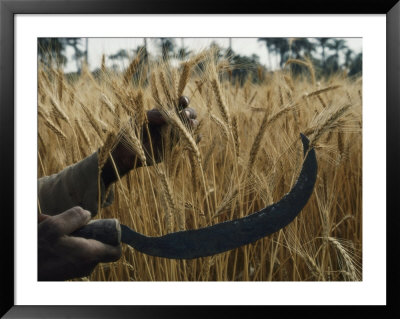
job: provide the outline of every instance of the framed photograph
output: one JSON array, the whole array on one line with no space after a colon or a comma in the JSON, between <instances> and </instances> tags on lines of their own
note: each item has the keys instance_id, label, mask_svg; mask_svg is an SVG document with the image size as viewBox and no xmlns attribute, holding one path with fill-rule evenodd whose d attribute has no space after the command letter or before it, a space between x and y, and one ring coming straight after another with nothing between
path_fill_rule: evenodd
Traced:
<instances>
[{"instance_id":1,"label":"framed photograph","mask_svg":"<svg viewBox=\"0 0 400 319\"><path fill-rule=\"evenodd\" d=\"M4 245L1 314L8 318L31 317L148 317L208 315L209 311L222 314L221 311L247 312L262 306L262 311L281 316L282 312L307 314L309 306L329 306L329 314L347 315L376 312L376 316L391 317L399 313L394 287L398 281L394 273L395 244L397 242L393 230L399 224L391 212L397 211L393 184L396 177L399 90L399 4L394 1L384 3L352 1L342 6L338 1L269 6L249 3L247 9L215 3L193 4L190 8L176 0L167 4L155 1L1 1L1 145L4 150L0 158L4 229L1 234ZM327 307L315 307L326 315Z\"/></svg>"}]
</instances>

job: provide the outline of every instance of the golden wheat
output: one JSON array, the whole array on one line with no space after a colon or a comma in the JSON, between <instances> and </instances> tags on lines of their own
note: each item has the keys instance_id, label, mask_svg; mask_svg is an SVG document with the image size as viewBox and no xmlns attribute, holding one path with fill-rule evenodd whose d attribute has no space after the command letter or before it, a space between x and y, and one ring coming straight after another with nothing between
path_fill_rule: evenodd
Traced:
<instances>
[{"instance_id":1,"label":"golden wheat","mask_svg":"<svg viewBox=\"0 0 400 319\"><path fill-rule=\"evenodd\" d=\"M138 65L136 57L123 73L107 71L103 54L101 76L95 79L86 66L80 76L70 77L61 70L39 66L38 81L38 175L53 174L97 150L99 177L105 161L110 160L118 176L114 189L114 203L106 208L100 209L112 188L107 189L102 202L99 195L99 218L117 218L123 223L148 236L159 236L172 231L199 228L250 214L281 199L297 178L303 157L298 132L306 134L316 150L318 161L318 178L312 196L299 216L286 228L254 243L216 256L185 261L168 260L144 255L125 245L120 261L110 264L100 264L86 280L162 281L166 280L209 281L255 280L260 281L348 280L357 281L362 278L362 178L361 134L362 100L361 81L337 76L316 81L313 67L309 60L289 61L307 67L311 76L294 77L287 69L268 73L257 69L258 83L247 77L242 83L234 78L235 66L226 59L218 60L215 52L205 52L191 57L177 68L163 61L153 61ZM155 103L167 124L162 130L164 147L163 163L151 162L155 150L144 148L142 135L150 132L145 111ZM134 152L142 167L134 169L124 177L119 176L112 154L113 147L119 143ZM193 132L176 111L179 96L188 95L201 123Z\"/></svg>"}]
</instances>

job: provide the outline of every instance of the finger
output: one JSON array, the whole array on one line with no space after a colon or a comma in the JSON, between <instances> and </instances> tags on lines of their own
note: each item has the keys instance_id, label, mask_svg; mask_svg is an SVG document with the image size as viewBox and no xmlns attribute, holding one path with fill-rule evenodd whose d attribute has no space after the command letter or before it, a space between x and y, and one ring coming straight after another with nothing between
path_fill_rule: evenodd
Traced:
<instances>
[{"instance_id":1,"label":"finger","mask_svg":"<svg viewBox=\"0 0 400 319\"><path fill-rule=\"evenodd\" d=\"M63 245L63 252L69 252L68 255L72 256L77 260L81 260L82 264L96 264L100 262L112 262L118 260L121 256L122 252L122 248L120 244L116 246L108 245L96 240L92 239L87 239L80 237L67 236L63 238L62 237L61 241Z\"/></svg>"},{"instance_id":2,"label":"finger","mask_svg":"<svg viewBox=\"0 0 400 319\"><path fill-rule=\"evenodd\" d=\"M189 108L185 108L185 112L186 116L190 119L195 119L197 118L197 114L195 110L193 108L187 107Z\"/></svg>"},{"instance_id":3,"label":"finger","mask_svg":"<svg viewBox=\"0 0 400 319\"><path fill-rule=\"evenodd\" d=\"M40 223L44 221L45 220L51 216L43 214L38 214L38 223Z\"/></svg>"},{"instance_id":4,"label":"finger","mask_svg":"<svg viewBox=\"0 0 400 319\"><path fill-rule=\"evenodd\" d=\"M181 96L179 99L179 108L182 109L188 107L188 106L190 102L189 98L186 96Z\"/></svg>"},{"instance_id":5,"label":"finger","mask_svg":"<svg viewBox=\"0 0 400 319\"><path fill-rule=\"evenodd\" d=\"M54 216L51 220L56 232L60 235L69 235L74 231L85 225L89 222L91 218L91 214L89 211L85 210L80 207L75 207L66 211L61 214Z\"/></svg>"},{"instance_id":6,"label":"finger","mask_svg":"<svg viewBox=\"0 0 400 319\"><path fill-rule=\"evenodd\" d=\"M193 119L191 120L190 121L191 125L194 129L195 128L199 125L199 121L198 121L194 119Z\"/></svg>"},{"instance_id":7,"label":"finger","mask_svg":"<svg viewBox=\"0 0 400 319\"><path fill-rule=\"evenodd\" d=\"M87 240L89 246L90 246L89 250L91 255L93 259L94 260L98 262L112 262L118 260L121 256L122 251L121 244L114 246L102 243L102 242L94 240Z\"/></svg>"}]
</instances>

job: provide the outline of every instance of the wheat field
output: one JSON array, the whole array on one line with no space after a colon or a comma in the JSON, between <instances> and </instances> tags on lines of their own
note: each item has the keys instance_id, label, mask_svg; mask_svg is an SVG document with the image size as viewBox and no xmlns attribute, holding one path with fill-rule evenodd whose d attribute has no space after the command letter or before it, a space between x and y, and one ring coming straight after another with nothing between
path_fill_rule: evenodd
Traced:
<instances>
[{"instance_id":1,"label":"wheat field","mask_svg":"<svg viewBox=\"0 0 400 319\"><path fill-rule=\"evenodd\" d=\"M155 107L162 111L171 129L180 137L177 143L165 148L164 160L159 164L134 169L114 185L115 198L112 205L101 209L96 218L117 218L122 223L147 236L158 236L179 230L194 229L245 216L276 202L292 188L302 166L303 154L300 132L308 137L316 151L318 163L318 175L313 194L299 216L287 227L252 244L214 256L189 260L173 260L145 255L124 244L121 259L117 262L98 265L92 275L76 280L104 281L362 281L362 79L339 74L326 78L316 78L312 64L306 60L289 60L282 70L272 72L258 71L256 82L249 78L242 83L232 81L232 70L237 67L227 59L217 60L213 51L201 52L176 67L161 61L140 64L139 55L133 58L124 73L115 73L103 66L96 76L86 68L74 78L65 75L61 68L50 68L39 64L38 81L38 177L55 173L97 151L101 154L99 166L120 137L119 132L127 132L128 123L134 123L129 146L143 159L143 150L138 133L146 123L144 112ZM190 107L196 110L200 124L195 130L189 130L179 119L174 111L181 94L190 97ZM304 70L301 75L293 76L290 64L299 64ZM172 143L167 137L164 143Z\"/></svg>"}]
</instances>

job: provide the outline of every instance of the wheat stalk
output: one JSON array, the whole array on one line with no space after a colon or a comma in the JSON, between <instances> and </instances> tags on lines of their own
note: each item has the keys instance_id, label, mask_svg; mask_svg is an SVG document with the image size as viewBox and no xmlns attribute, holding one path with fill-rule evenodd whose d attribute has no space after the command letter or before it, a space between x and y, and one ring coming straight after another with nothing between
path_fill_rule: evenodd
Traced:
<instances>
[{"instance_id":1,"label":"wheat stalk","mask_svg":"<svg viewBox=\"0 0 400 319\"><path fill-rule=\"evenodd\" d=\"M158 88L155 74L153 73L150 80L151 86L152 95L158 105L160 105L161 102Z\"/></svg>"},{"instance_id":2,"label":"wheat stalk","mask_svg":"<svg viewBox=\"0 0 400 319\"><path fill-rule=\"evenodd\" d=\"M341 85L337 85L333 86L330 86L316 91L310 92L312 93L307 94L307 97L310 97L322 94L323 93L333 90L335 90L341 87Z\"/></svg>"},{"instance_id":3,"label":"wheat stalk","mask_svg":"<svg viewBox=\"0 0 400 319\"><path fill-rule=\"evenodd\" d=\"M327 237L328 241L332 243L335 246L342 256L348 269L349 269L351 275L351 279L354 280L359 280L357 274L356 270L353 263L352 259L346 250L339 241L335 238L331 237Z\"/></svg>"},{"instance_id":4,"label":"wheat stalk","mask_svg":"<svg viewBox=\"0 0 400 319\"><path fill-rule=\"evenodd\" d=\"M137 68L141 60L143 50L139 51L135 59L132 60L128 67L125 71L123 76L125 83L128 83L130 79L137 70Z\"/></svg>"},{"instance_id":5,"label":"wheat stalk","mask_svg":"<svg viewBox=\"0 0 400 319\"><path fill-rule=\"evenodd\" d=\"M99 218L101 215L101 175L103 167L105 164L107 160L111 155L111 150L115 147L116 137L115 133L111 132L107 135L107 136L105 141L102 147L99 149L98 154L98 210Z\"/></svg>"},{"instance_id":6,"label":"wheat stalk","mask_svg":"<svg viewBox=\"0 0 400 319\"><path fill-rule=\"evenodd\" d=\"M203 166L204 170L207 170L208 164L210 160L216 146L216 136L214 136L205 156L204 157Z\"/></svg>"},{"instance_id":7,"label":"wheat stalk","mask_svg":"<svg viewBox=\"0 0 400 319\"><path fill-rule=\"evenodd\" d=\"M62 69L59 69L57 73L58 85L58 96L60 101L62 100L63 94L64 83L63 82L63 73Z\"/></svg>"},{"instance_id":8,"label":"wheat stalk","mask_svg":"<svg viewBox=\"0 0 400 319\"><path fill-rule=\"evenodd\" d=\"M145 110L143 98L143 94L142 90L139 90L139 91L136 98L136 108L137 106L136 113L136 121L138 129L139 130L140 130L143 124L147 122L147 118Z\"/></svg>"},{"instance_id":9,"label":"wheat stalk","mask_svg":"<svg viewBox=\"0 0 400 319\"><path fill-rule=\"evenodd\" d=\"M186 127L177 116L176 113L169 110L164 110L166 109L159 108L160 111L163 115L165 120L169 123L174 127L175 127L182 137L187 143L190 149L194 154L199 162L200 162L201 157L200 152L194 139Z\"/></svg>"},{"instance_id":10,"label":"wheat stalk","mask_svg":"<svg viewBox=\"0 0 400 319\"><path fill-rule=\"evenodd\" d=\"M94 117L90 111L83 103L79 101L79 103L81 106L89 122L101 140L103 140L102 131Z\"/></svg>"},{"instance_id":11,"label":"wheat stalk","mask_svg":"<svg viewBox=\"0 0 400 319\"><path fill-rule=\"evenodd\" d=\"M168 87L166 81L165 75L163 71L162 70L159 74L159 75L161 86L163 90L164 94L167 99L168 103L171 105L173 104L173 100Z\"/></svg>"},{"instance_id":12,"label":"wheat stalk","mask_svg":"<svg viewBox=\"0 0 400 319\"><path fill-rule=\"evenodd\" d=\"M267 127L268 121L268 117L267 113L265 113L259 129L255 138L252 145L249 156L249 160L247 166L247 175L248 177L252 169L256 159L257 154L261 144L261 140L262 140Z\"/></svg>"},{"instance_id":13,"label":"wheat stalk","mask_svg":"<svg viewBox=\"0 0 400 319\"><path fill-rule=\"evenodd\" d=\"M92 150L92 146L88 135L86 131L83 127L79 119L75 119L76 126L78 127L78 132L79 130L81 137L82 135L86 143L90 150L91 148Z\"/></svg>"},{"instance_id":14,"label":"wheat stalk","mask_svg":"<svg viewBox=\"0 0 400 319\"><path fill-rule=\"evenodd\" d=\"M215 95L218 107L223 119L228 126L230 126L231 121L230 120L230 115L228 110L223 100L220 86L218 81L217 78L215 78L211 81L211 85Z\"/></svg>"},{"instance_id":15,"label":"wheat stalk","mask_svg":"<svg viewBox=\"0 0 400 319\"><path fill-rule=\"evenodd\" d=\"M337 111L333 113L328 117L326 121L320 124L315 131L310 144L311 146L315 144L322 134L326 132L328 129L332 129L334 124L351 106L351 104L346 104L338 109Z\"/></svg>"},{"instance_id":16,"label":"wheat stalk","mask_svg":"<svg viewBox=\"0 0 400 319\"><path fill-rule=\"evenodd\" d=\"M102 102L104 106L105 105L108 110L113 114L115 114L115 107L111 102L107 96L103 93L102 93L100 97L101 104Z\"/></svg>"},{"instance_id":17,"label":"wheat stalk","mask_svg":"<svg viewBox=\"0 0 400 319\"><path fill-rule=\"evenodd\" d=\"M284 115L291 111L296 107L297 107L297 104L292 104L282 109L273 115L268 119L268 124L271 124Z\"/></svg>"},{"instance_id":18,"label":"wheat stalk","mask_svg":"<svg viewBox=\"0 0 400 319\"><path fill-rule=\"evenodd\" d=\"M323 108L327 108L327 105L322 96L318 95L317 96L317 97Z\"/></svg>"},{"instance_id":19,"label":"wheat stalk","mask_svg":"<svg viewBox=\"0 0 400 319\"><path fill-rule=\"evenodd\" d=\"M166 219L167 229L168 233L173 231L173 215L176 211L176 206L171 187L164 172L160 169L159 171L159 175L163 191L164 200L168 205L167 213L166 215Z\"/></svg>"},{"instance_id":20,"label":"wheat stalk","mask_svg":"<svg viewBox=\"0 0 400 319\"><path fill-rule=\"evenodd\" d=\"M106 73L105 57L105 56L106 55L102 54L101 64L101 68L102 74Z\"/></svg>"},{"instance_id":21,"label":"wheat stalk","mask_svg":"<svg viewBox=\"0 0 400 319\"><path fill-rule=\"evenodd\" d=\"M65 141L68 139L61 129L57 128L55 124L50 121L50 119L46 118L45 121L45 125L55 134L61 139Z\"/></svg>"},{"instance_id":22,"label":"wheat stalk","mask_svg":"<svg viewBox=\"0 0 400 319\"><path fill-rule=\"evenodd\" d=\"M311 76L312 84L314 87L316 82L315 77L315 72L311 62L309 61L304 61L297 59L290 59L288 60L287 60L284 67L291 64L298 64L306 67L309 71Z\"/></svg>"},{"instance_id":23,"label":"wheat stalk","mask_svg":"<svg viewBox=\"0 0 400 319\"><path fill-rule=\"evenodd\" d=\"M71 125L70 122L69 118L66 113L62 111L61 107L59 106L58 102L55 101L51 95L50 96L50 102L53 107L53 110L56 115L62 119L68 124Z\"/></svg>"},{"instance_id":24,"label":"wheat stalk","mask_svg":"<svg viewBox=\"0 0 400 319\"><path fill-rule=\"evenodd\" d=\"M252 106L251 105L258 93L258 91L255 91L251 98L250 97L250 102L249 100L248 106Z\"/></svg>"},{"instance_id":25,"label":"wheat stalk","mask_svg":"<svg viewBox=\"0 0 400 319\"><path fill-rule=\"evenodd\" d=\"M193 64L189 62L186 62L184 65L183 70L180 77L179 81L177 94L176 99L180 99L178 98L183 95L183 92L185 88L189 78L190 72L193 66Z\"/></svg>"},{"instance_id":26,"label":"wheat stalk","mask_svg":"<svg viewBox=\"0 0 400 319\"><path fill-rule=\"evenodd\" d=\"M223 137L227 140L229 140L229 130L225 123L220 119L216 116L214 114L210 113L210 117L213 122L215 123L222 133Z\"/></svg>"},{"instance_id":27,"label":"wheat stalk","mask_svg":"<svg viewBox=\"0 0 400 319\"><path fill-rule=\"evenodd\" d=\"M284 75L284 79L287 85L288 85L292 92L294 92L295 88L293 83L292 78L286 75Z\"/></svg>"},{"instance_id":28,"label":"wheat stalk","mask_svg":"<svg viewBox=\"0 0 400 319\"><path fill-rule=\"evenodd\" d=\"M232 119L232 131L234 140L236 156L239 157L240 151L240 147L239 132L237 120L237 116L233 116Z\"/></svg>"}]
</instances>

